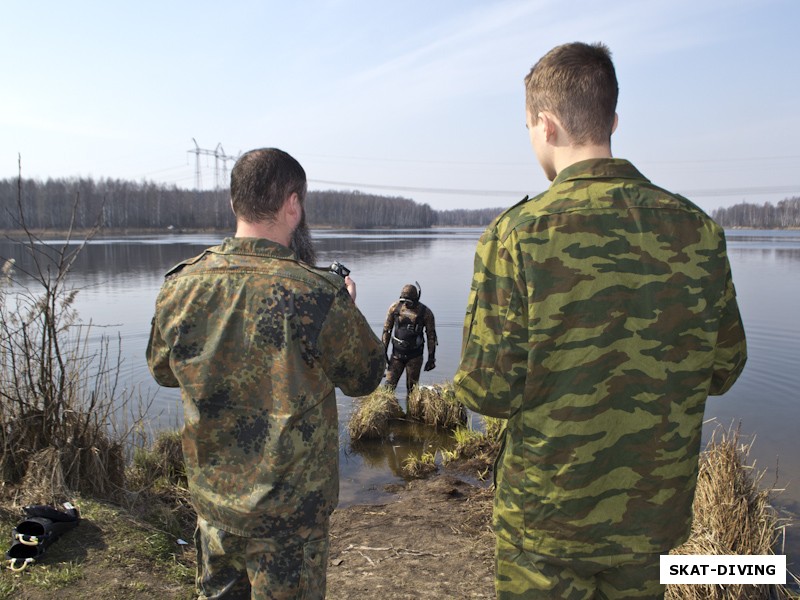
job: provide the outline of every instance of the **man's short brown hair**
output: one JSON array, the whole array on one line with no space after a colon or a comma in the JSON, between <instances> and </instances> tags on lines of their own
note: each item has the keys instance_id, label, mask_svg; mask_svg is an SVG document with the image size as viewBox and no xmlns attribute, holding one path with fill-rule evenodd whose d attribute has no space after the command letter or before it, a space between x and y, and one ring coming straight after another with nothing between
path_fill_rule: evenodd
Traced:
<instances>
[{"instance_id":1,"label":"man's short brown hair","mask_svg":"<svg viewBox=\"0 0 800 600\"><path fill-rule=\"evenodd\" d=\"M306 173L298 161L284 151L274 148L263 148L247 152L238 159L231 172L230 190L232 207L237 219L251 223L273 219L287 198L293 193L297 193L301 202L305 199L307 184Z\"/></svg>"},{"instance_id":2,"label":"man's short brown hair","mask_svg":"<svg viewBox=\"0 0 800 600\"><path fill-rule=\"evenodd\" d=\"M590 144L608 144L613 130L619 89L609 47L601 43L589 44L576 42L558 46L552 49L537 62L525 78L526 92L526 106L535 122L540 111L549 111L557 117L569 136L572 144L578 146Z\"/></svg>"}]
</instances>

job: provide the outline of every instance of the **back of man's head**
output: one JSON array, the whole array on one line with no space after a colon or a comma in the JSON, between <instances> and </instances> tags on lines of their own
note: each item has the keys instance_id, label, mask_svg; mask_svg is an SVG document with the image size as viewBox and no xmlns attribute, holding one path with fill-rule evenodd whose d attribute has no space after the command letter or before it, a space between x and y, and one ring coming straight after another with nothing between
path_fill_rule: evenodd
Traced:
<instances>
[{"instance_id":1,"label":"back of man's head","mask_svg":"<svg viewBox=\"0 0 800 600\"><path fill-rule=\"evenodd\" d=\"M231 171L230 191L232 207L237 219L250 223L272 220L287 198L293 193L297 193L301 202L305 199L307 184L305 171L298 161L284 151L274 148L264 148L249 151L240 157Z\"/></svg>"},{"instance_id":2,"label":"back of man's head","mask_svg":"<svg viewBox=\"0 0 800 600\"><path fill-rule=\"evenodd\" d=\"M548 111L556 116L570 138L571 144L575 146L608 144L614 127L617 101L619 91L614 67L609 49L602 43L589 44L577 42L555 47L540 59L525 78L526 92L526 106L534 121L540 111Z\"/></svg>"}]
</instances>

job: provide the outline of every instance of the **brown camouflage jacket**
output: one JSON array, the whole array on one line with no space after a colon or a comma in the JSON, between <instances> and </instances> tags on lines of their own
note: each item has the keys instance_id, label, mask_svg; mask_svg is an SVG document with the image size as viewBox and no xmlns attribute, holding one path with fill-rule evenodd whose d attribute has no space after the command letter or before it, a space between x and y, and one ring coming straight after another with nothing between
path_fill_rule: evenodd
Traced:
<instances>
[{"instance_id":1,"label":"brown camouflage jacket","mask_svg":"<svg viewBox=\"0 0 800 600\"><path fill-rule=\"evenodd\" d=\"M477 412L508 419L503 447L496 468L495 526L497 534L533 553L564 556L616 555L634 552L664 552L684 541L689 533L706 396L724 393L736 380L746 362L746 347L722 229L690 201L654 186L627 161L615 159L581 161L561 171L548 190L532 200L527 198L498 217L479 240L464 332L461 363L454 381L458 400Z\"/></svg>"},{"instance_id":2,"label":"brown camouflage jacket","mask_svg":"<svg viewBox=\"0 0 800 600\"><path fill-rule=\"evenodd\" d=\"M272 537L283 532L299 533L323 523L338 502L338 430L335 385L351 396L368 394L379 385L386 365L383 346L349 295L340 276L299 263L289 249L264 239L231 238L170 270L158 296L147 353L149 368L159 385L181 388L184 411L183 446L190 491L197 512L214 526L242 536Z\"/></svg>"}]
</instances>

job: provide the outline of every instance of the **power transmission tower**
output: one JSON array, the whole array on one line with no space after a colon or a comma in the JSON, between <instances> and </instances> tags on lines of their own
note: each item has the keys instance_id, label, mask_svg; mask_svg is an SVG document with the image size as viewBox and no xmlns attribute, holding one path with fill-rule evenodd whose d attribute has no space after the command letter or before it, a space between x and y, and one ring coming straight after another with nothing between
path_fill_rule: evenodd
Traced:
<instances>
[{"instance_id":1,"label":"power transmission tower","mask_svg":"<svg viewBox=\"0 0 800 600\"><path fill-rule=\"evenodd\" d=\"M236 160L239 156L234 156L226 155L220 142L214 150L200 148L194 137L192 139L196 149L186 151L195 154L195 174L196 190L202 189L202 183L200 157L202 155L209 156L213 156L215 160L215 189L219 189L226 185L227 175L227 160ZM220 160L222 163L222 177L220 177Z\"/></svg>"},{"instance_id":2,"label":"power transmission tower","mask_svg":"<svg viewBox=\"0 0 800 600\"><path fill-rule=\"evenodd\" d=\"M228 176L227 161L236 161L241 155L241 150L236 156L226 155L220 142L216 148L220 151L215 157L215 172L217 179L217 189L228 185ZM222 178L219 177L219 162L222 162Z\"/></svg>"}]
</instances>

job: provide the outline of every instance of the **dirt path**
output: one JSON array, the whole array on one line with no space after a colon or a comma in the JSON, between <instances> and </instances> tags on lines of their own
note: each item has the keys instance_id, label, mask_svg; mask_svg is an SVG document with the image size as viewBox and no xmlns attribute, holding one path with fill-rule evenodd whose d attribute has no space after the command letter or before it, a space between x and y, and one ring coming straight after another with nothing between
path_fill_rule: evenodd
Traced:
<instances>
[{"instance_id":1,"label":"dirt path","mask_svg":"<svg viewBox=\"0 0 800 600\"><path fill-rule=\"evenodd\" d=\"M339 600L361 598L381 600L431 598L441 599L494 598L493 567L494 538L490 528L491 495L488 490L477 488L446 473L427 480L412 481L394 500L381 505L353 506L334 513L332 520L330 561L328 572L328 599Z\"/></svg>"}]
</instances>

